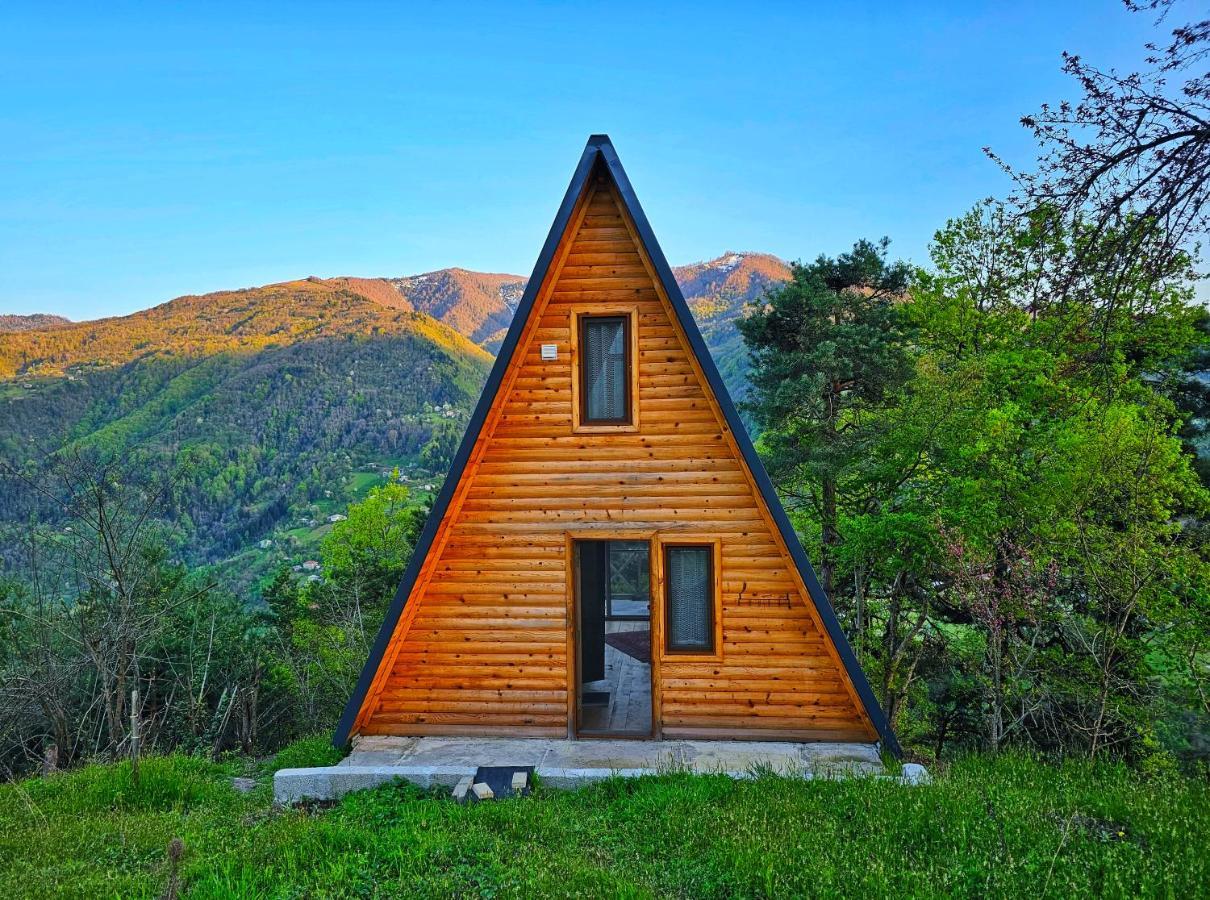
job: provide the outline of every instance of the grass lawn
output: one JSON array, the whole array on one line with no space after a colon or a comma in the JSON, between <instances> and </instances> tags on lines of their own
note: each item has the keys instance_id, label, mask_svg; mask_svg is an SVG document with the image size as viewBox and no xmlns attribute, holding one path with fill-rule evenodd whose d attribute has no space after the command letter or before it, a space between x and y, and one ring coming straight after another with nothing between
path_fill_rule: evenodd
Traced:
<instances>
[{"instance_id":1,"label":"grass lawn","mask_svg":"<svg viewBox=\"0 0 1210 900\"><path fill-rule=\"evenodd\" d=\"M0 897L95 896L158 896L169 882L166 846L177 836L185 846L179 869L187 897L536 896L660 896L717 897L783 895L1056 897L1078 895L1194 897L1210 894L1210 790L1205 783L1173 776L1148 778L1122 765L1075 762L1049 764L1018 756L964 759L929 786L910 788L884 781L800 782L767 776L740 783L721 777L670 775L632 781L616 780L572 793L540 789L527 799L458 807L444 792L427 793L402 784L355 794L329 809L274 810L267 782L247 796L232 791L229 780L241 763L219 765L180 756L143 761L140 786L132 787L128 765L93 765L78 771L0 787ZM286 752L281 764L306 764L319 742Z\"/></svg>"}]
</instances>

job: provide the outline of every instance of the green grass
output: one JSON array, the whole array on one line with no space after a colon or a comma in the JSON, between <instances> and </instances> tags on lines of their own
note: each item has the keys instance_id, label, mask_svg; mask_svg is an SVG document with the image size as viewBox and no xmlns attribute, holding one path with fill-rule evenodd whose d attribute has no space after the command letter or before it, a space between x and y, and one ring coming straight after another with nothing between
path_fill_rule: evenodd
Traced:
<instances>
[{"instance_id":1,"label":"green grass","mask_svg":"<svg viewBox=\"0 0 1210 900\"><path fill-rule=\"evenodd\" d=\"M460 807L443 794L397 785L355 794L330 809L273 810L267 785L244 797L227 787L234 768L178 757L144 761L139 787L132 786L128 765L98 766L0 788L0 896L155 896L168 882L165 848L174 836L184 840L182 874L188 895L202 897L537 896L884 896L1205 896L1210 882L1210 791L1204 783L1172 776L1152 780L1122 765L1070 762L1054 765L1019 756L963 759L932 786L909 788L885 781L799 782L770 777L737 783L726 778L679 775L612 781L573 793L540 790L531 798ZM291 748L287 760L330 760L309 740Z\"/></svg>"},{"instance_id":2,"label":"green grass","mask_svg":"<svg viewBox=\"0 0 1210 900\"><path fill-rule=\"evenodd\" d=\"M377 472L354 471L349 477L349 481L346 487L346 492L352 499L360 499L372 488L381 484L387 483L388 479L383 477Z\"/></svg>"}]
</instances>

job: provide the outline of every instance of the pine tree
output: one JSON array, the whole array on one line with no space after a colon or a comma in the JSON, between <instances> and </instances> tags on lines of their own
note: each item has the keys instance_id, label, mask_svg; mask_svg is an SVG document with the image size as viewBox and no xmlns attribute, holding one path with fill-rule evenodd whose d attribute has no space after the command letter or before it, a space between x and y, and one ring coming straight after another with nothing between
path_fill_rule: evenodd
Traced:
<instances>
[{"instance_id":1,"label":"pine tree","mask_svg":"<svg viewBox=\"0 0 1210 900\"><path fill-rule=\"evenodd\" d=\"M840 494L850 477L858 475L879 426L873 415L911 375L907 328L897 306L905 297L911 269L903 262L887 263L887 239L877 243L858 241L850 252L832 258L821 255L811 264L793 263L791 280L765 297L739 325L750 352L752 392L746 406L762 430L760 445L772 477L788 501L808 505L820 522L820 574L824 590L833 594L839 533Z\"/></svg>"}]
</instances>

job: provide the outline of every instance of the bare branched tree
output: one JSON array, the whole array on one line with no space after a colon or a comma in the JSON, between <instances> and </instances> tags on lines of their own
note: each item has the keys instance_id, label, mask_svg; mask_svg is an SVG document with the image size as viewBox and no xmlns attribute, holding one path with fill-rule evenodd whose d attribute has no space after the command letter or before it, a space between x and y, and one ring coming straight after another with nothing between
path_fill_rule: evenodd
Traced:
<instances>
[{"instance_id":1,"label":"bare branched tree","mask_svg":"<svg viewBox=\"0 0 1210 900\"><path fill-rule=\"evenodd\" d=\"M129 738L132 713L141 721L156 714L152 708L130 709L131 693L140 687L144 705L156 697L152 684L165 665L156 655L169 615L210 588L208 583L192 589L183 586L175 569L169 566L158 532L173 487L169 478L138 477L116 462L101 462L69 450L45 476L35 477L9 471L4 474L30 479L30 488L43 495L59 513L52 522L30 522L23 535L28 575L25 601L5 606L11 621L10 669L4 673L4 687L42 713L43 720L51 724L49 738L65 756L121 754ZM153 742L155 731L150 726L145 732Z\"/></svg>"},{"instance_id":2,"label":"bare branched tree","mask_svg":"<svg viewBox=\"0 0 1210 900\"><path fill-rule=\"evenodd\" d=\"M1210 18L1174 27L1166 43L1147 43L1146 70L1127 74L1098 67L1074 53L1063 53L1063 69L1079 83L1082 99L1043 105L1039 111L1020 120L1036 137L1042 151L1035 171L1022 171L1008 164L988 147L984 150L1014 178L1019 190L1014 198L1024 210L1052 209L1065 224L1080 219L1093 229L1088 246L1104 248L1103 237L1113 243L1113 253L1099 255L1098 264L1134 268L1141 264L1164 267L1173 256L1193 250L1210 225L1210 76L1204 69L1210 49ZM1131 12L1158 12L1157 27L1163 27L1174 0L1123 0Z\"/></svg>"}]
</instances>

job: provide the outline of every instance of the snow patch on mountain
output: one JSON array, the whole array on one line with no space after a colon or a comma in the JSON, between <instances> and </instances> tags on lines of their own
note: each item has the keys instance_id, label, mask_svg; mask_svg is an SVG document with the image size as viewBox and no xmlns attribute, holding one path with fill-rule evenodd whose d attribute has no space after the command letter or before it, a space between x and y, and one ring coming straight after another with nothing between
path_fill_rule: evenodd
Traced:
<instances>
[{"instance_id":1,"label":"snow patch on mountain","mask_svg":"<svg viewBox=\"0 0 1210 900\"><path fill-rule=\"evenodd\" d=\"M501 285L499 289L499 295L502 301L507 305L511 312L515 312L524 292L525 282L518 282L514 283Z\"/></svg>"}]
</instances>

